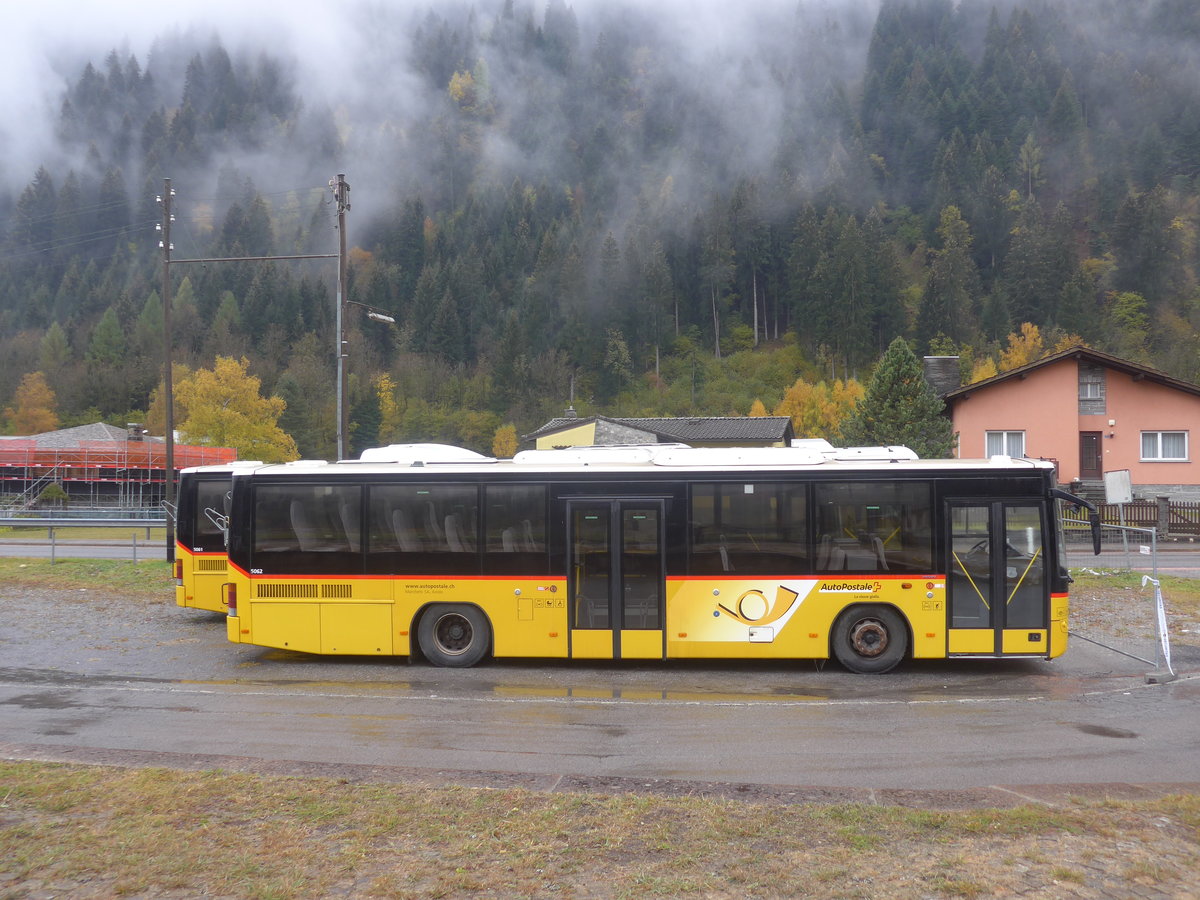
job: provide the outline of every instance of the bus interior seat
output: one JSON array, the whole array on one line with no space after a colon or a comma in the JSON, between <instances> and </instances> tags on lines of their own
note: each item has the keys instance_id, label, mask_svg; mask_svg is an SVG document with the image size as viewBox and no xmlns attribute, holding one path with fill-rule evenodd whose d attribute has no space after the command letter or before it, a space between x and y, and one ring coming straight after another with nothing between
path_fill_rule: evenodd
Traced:
<instances>
[{"instance_id":1,"label":"bus interior seat","mask_svg":"<svg viewBox=\"0 0 1200 900\"><path fill-rule=\"evenodd\" d=\"M438 517L432 501L428 501L426 505L425 518L425 524L426 536L430 542L436 545L444 543L444 537L442 528L438 521Z\"/></svg>"},{"instance_id":2,"label":"bus interior seat","mask_svg":"<svg viewBox=\"0 0 1200 900\"><path fill-rule=\"evenodd\" d=\"M733 571L733 566L730 560L729 555L728 548L723 538L718 549L719 556L721 561L722 569L725 572Z\"/></svg>"},{"instance_id":3,"label":"bus interior seat","mask_svg":"<svg viewBox=\"0 0 1200 900\"><path fill-rule=\"evenodd\" d=\"M502 547L504 553L514 553L518 551L516 536L516 529L511 526L504 528L501 535Z\"/></svg>"},{"instance_id":4,"label":"bus interior seat","mask_svg":"<svg viewBox=\"0 0 1200 900\"><path fill-rule=\"evenodd\" d=\"M300 500L292 500L289 508L291 525L302 551L311 551L320 549L321 543L318 533L311 523L308 513Z\"/></svg>"},{"instance_id":5,"label":"bus interior seat","mask_svg":"<svg viewBox=\"0 0 1200 900\"><path fill-rule=\"evenodd\" d=\"M528 519L524 519L522 524L524 543L524 549L529 552L538 552L542 549L538 541L534 539L532 528L532 522Z\"/></svg>"},{"instance_id":6,"label":"bus interior seat","mask_svg":"<svg viewBox=\"0 0 1200 900\"><path fill-rule=\"evenodd\" d=\"M870 545L875 555L876 564L876 568L881 571L887 571L889 568L886 554L882 539L877 535L870 535Z\"/></svg>"},{"instance_id":7,"label":"bus interior seat","mask_svg":"<svg viewBox=\"0 0 1200 900\"><path fill-rule=\"evenodd\" d=\"M470 552L474 550L473 544L463 532L460 515L453 513L446 516L445 521L445 536L451 552Z\"/></svg>"},{"instance_id":8,"label":"bus interior seat","mask_svg":"<svg viewBox=\"0 0 1200 900\"><path fill-rule=\"evenodd\" d=\"M409 521L406 513L399 508L392 511L392 527L400 550L404 552L414 552L420 549L419 541Z\"/></svg>"},{"instance_id":9,"label":"bus interior seat","mask_svg":"<svg viewBox=\"0 0 1200 900\"><path fill-rule=\"evenodd\" d=\"M833 545L829 550L825 565L821 568L828 571L841 571L848 569L848 559L846 551L841 546Z\"/></svg>"},{"instance_id":10,"label":"bus interior seat","mask_svg":"<svg viewBox=\"0 0 1200 900\"><path fill-rule=\"evenodd\" d=\"M344 502L339 504L339 515L347 541L352 552L358 552L360 548L359 534L360 530L360 524L358 520L357 511L348 503Z\"/></svg>"}]
</instances>

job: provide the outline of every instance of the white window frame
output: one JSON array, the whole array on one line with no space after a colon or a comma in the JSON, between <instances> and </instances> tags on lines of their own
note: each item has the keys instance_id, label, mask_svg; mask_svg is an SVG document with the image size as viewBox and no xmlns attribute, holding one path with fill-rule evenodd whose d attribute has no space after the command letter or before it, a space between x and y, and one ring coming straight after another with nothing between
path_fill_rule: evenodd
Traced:
<instances>
[{"instance_id":1,"label":"white window frame","mask_svg":"<svg viewBox=\"0 0 1200 900\"><path fill-rule=\"evenodd\" d=\"M1187 430L1143 430L1140 437L1140 460L1146 462L1188 462L1190 457L1189 434ZM1183 456L1163 456L1163 439L1164 435L1178 435L1182 437L1183 443ZM1146 455L1148 437L1153 440L1153 455Z\"/></svg>"},{"instance_id":2,"label":"white window frame","mask_svg":"<svg viewBox=\"0 0 1200 900\"><path fill-rule=\"evenodd\" d=\"M1019 458L1026 456L1026 432L1022 430L987 430L985 434L985 456L1004 455ZM989 451L988 446L995 438L999 439L1004 448L1004 453L994 454ZM1019 438L1020 445L1018 454L1011 452L1013 448L1013 442Z\"/></svg>"}]
</instances>

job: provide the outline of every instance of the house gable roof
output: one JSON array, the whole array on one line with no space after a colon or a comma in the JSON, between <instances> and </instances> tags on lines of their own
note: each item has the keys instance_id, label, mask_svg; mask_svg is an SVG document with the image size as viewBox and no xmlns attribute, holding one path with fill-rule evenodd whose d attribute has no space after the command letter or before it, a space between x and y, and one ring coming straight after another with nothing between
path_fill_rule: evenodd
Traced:
<instances>
[{"instance_id":1,"label":"house gable roof","mask_svg":"<svg viewBox=\"0 0 1200 900\"><path fill-rule=\"evenodd\" d=\"M1069 359L1087 362L1127 374L1137 380L1144 380L1200 397L1200 385L1174 378L1160 371L1091 348L1076 346L984 380L960 387L945 393L943 399L949 407L959 400L964 400L976 392L1006 381L1025 378L1033 371Z\"/></svg>"},{"instance_id":2,"label":"house gable roof","mask_svg":"<svg viewBox=\"0 0 1200 900\"><path fill-rule=\"evenodd\" d=\"M99 422L41 433L30 436L39 448L75 448L85 441L99 441L124 442L128 440L127 430Z\"/></svg>"},{"instance_id":3,"label":"house gable roof","mask_svg":"<svg viewBox=\"0 0 1200 900\"><path fill-rule=\"evenodd\" d=\"M698 442L729 441L786 441L792 436L791 419L786 416L740 417L685 417L617 418L598 415L584 418L560 417L553 419L535 431L523 436L524 440L531 440L590 423L609 423L639 430L653 435L660 441Z\"/></svg>"}]
</instances>

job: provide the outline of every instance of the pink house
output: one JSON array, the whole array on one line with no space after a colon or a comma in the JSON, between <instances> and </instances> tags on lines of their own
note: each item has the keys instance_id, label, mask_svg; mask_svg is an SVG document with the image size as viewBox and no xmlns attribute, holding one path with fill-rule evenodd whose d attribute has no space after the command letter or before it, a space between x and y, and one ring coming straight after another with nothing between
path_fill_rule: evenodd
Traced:
<instances>
[{"instance_id":1,"label":"pink house","mask_svg":"<svg viewBox=\"0 0 1200 900\"><path fill-rule=\"evenodd\" d=\"M1099 488L1105 472L1129 470L1135 497L1172 496L1200 496L1200 464L1191 457L1200 451L1190 443L1193 436L1200 440L1200 386L1176 379L1158 371L1089 348L1075 347L979 382L942 393L959 439L958 452L961 457L980 457L1001 454L1050 459L1057 462L1060 483L1081 482L1085 487Z\"/></svg>"}]
</instances>

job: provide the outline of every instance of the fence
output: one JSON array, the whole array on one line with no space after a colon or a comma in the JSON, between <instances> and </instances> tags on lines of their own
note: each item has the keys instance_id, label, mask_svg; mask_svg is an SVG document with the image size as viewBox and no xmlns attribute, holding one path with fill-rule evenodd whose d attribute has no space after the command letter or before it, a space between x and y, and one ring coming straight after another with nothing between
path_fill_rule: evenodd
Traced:
<instances>
[{"instance_id":1,"label":"fence","mask_svg":"<svg viewBox=\"0 0 1200 900\"><path fill-rule=\"evenodd\" d=\"M1126 504L1116 504L1100 503L1096 504L1101 516L1101 521L1108 525L1125 526L1143 529L1154 529L1160 537L1200 536L1200 501L1187 501L1160 497L1153 500L1147 499L1135 500ZM1063 517L1070 521L1085 522L1085 515L1076 509L1066 508Z\"/></svg>"},{"instance_id":2,"label":"fence","mask_svg":"<svg viewBox=\"0 0 1200 900\"><path fill-rule=\"evenodd\" d=\"M1081 574L1102 576L1097 588L1078 588L1071 595L1071 637L1101 646L1154 668L1145 678L1153 683L1175 677L1171 667L1169 636L1161 592L1158 587L1158 559L1157 532L1155 528L1106 525L1102 527L1101 554L1093 555L1089 530L1070 521L1066 526L1068 545L1068 566ZM1111 587L1102 583L1111 577Z\"/></svg>"},{"instance_id":3,"label":"fence","mask_svg":"<svg viewBox=\"0 0 1200 900\"><path fill-rule=\"evenodd\" d=\"M88 518L57 515L53 517L8 516L0 517L0 528L16 528L12 536L0 539L0 544L20 545L22 556L47 557L54 564L59 556L142 560L167 558L164 540L152 538L152 529L165 527L166 519L160 515L143 517L107 516L100 518ZM129 531L129 539L62 539L56 531L62 528L115 528ZM146 538L139 544L139 534L144 528ZM42 531L46 532L45 539L32 537Z\"/></svg>"}]
</instances>

